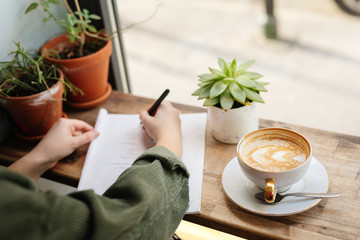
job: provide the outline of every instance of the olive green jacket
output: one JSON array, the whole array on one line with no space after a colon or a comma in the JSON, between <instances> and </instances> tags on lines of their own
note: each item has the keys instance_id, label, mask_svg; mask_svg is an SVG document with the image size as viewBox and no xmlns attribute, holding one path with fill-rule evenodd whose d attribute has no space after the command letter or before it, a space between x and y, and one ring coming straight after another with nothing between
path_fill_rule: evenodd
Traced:
<instances>
[{"instance_id":1,"label":"olive green jacket","mask_svg":"<svg viewBox=\"0 0 360 240\"><path fill-rule=\"evenodd\" d=\"M177 156L164 147L154 147L148 150L135 161L133 165L122 173L114 184L101 196L95 194L92 190L75 192L65 196L59 195L52 191L40 191L31 179L0 166L0 238L5 240L18 239L50 240L54 239L69 240L73 239L94 240L127 239L131 240L140 239L164 239L169 240L183 217L189 203L188 180L189 175L185 166Z\"/></svg>"}]
</instances>

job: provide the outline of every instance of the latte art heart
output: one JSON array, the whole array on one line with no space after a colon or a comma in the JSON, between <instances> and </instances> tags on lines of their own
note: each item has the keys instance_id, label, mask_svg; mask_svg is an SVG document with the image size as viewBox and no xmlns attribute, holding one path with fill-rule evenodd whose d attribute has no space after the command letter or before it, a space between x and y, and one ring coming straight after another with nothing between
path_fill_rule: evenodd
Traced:
<instances>
[{"instance_id":1,"label":"latte art heart","mask_svg":"<svg viewBox=\"0 0 360 240\"><path fill-rule=\"evenodd\" d=\"M285 140L281 139L262 139L254 142L247 146L244 155L244 161L251 166L260 170L264 171L279 172L288 170L296 167L302 164L306 159L306 153L296 144L290 141Z\"/></svg>"}]
</instances>

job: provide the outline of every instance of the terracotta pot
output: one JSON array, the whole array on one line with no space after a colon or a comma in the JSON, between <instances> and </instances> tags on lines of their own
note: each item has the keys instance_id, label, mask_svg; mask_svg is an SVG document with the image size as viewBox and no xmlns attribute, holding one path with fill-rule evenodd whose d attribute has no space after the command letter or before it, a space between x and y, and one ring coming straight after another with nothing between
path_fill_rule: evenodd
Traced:
<instances>
[{"instance_id":1,"label":"terracotta pot","mask_svg":"<svg viewBox=\"0 0 360 240\"><path fill-rule=\"evenodd\" d=\"M212 135L215 139L223 143L236 144L247 134L258 129L259 123L255 101L248 106L244 106L226 111L220 108L216 107L208 107L207 112Z\"/></svg>"},{"instance_id":2,"label":"terracotta pot","mask_svg":"<svg viewBox=\"0 0 360 240\"><path fill-rule=\"evenodd\" d=\"M0 96L0 105L9 112L9 114L14 121L17 127L17 135L26 140L33 140L42 138L55 122L62 117L63 104L62 97L64 91L62 82L60 80L49 89L34 95L19 97L10 97ZM60 76L63 80L63 73L59 70Z\"/></svg>"},{"instance_id":3,"label":"terracotta pot","mask_svg":"<svg viewBox=\"0 0 360 240\"><path fill-rule=\"evenodd\" d=\"M55 64L61 65L65 67L63 70L69 81L82 90L84 95L79 94L75 95L69 93L67 97L67 103L71 106L77 108L89 108L97 106L105 102L110 95L111 91L111 87L108 81L108 77L110 58L112 51L111 41L108 41L106 45L102 49L90 55L78 58L70 59L57 59L49 57L46 58ZM40 51L43 52L47 49L50 50L60 51L65 48L72 45L65 34L53 39L44 44Z\"/></svg>"}]
</instances>

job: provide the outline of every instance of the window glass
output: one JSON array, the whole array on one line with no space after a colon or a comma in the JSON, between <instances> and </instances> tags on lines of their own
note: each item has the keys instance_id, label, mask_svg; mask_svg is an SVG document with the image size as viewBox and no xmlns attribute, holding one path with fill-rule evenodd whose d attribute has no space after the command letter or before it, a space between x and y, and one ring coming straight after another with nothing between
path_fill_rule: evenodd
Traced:
<instances>
[{"instance_id":1,"label":"window glass","mask_svg":"<svg viewBox=\"0 0 360 240\"><path fill-rule=\"evenodd\" d=\"M277 24L278 39L269 39L265 37L263 27L266 20L265 1L255 0L120 0L118 6L122 27L140 22L152 15L158 4L162 4L151 19L123 33L123 38L129 76L133 94L153 98L157 98L166 87L171 89L168 100L202 107L202 102L190 94L197 89L197 75L208 72L208 67L217 68L217 56L229 61L236 57L239 63L253 58L257 61L249 70L259 72L264 76L263 81L270 82L267 93L262 94L266 104L259 104L259 117L360 136L360 112L358 108L360 101L360 82L358 77L360 69L360 33L359 29L360 17L347 14L332 1L325 0L313 1L280 0L274 2L274 12Z\"/></svg>"}]
</instances>

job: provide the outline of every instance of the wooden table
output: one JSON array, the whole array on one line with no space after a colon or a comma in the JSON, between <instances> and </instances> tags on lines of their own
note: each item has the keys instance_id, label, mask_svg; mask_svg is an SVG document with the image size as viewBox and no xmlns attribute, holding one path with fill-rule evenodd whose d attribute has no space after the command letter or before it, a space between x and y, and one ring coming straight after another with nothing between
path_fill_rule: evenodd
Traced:
<instances>
[{"instance_id":1,"label":"wooden table","mask_svg":"<svg viewBox=\"0 0 360 240\"><path fill-rule=\"evenodd\" d=\"M330 183L329 192L339 192L343 194L341 198L323 200L316 206L311 209L299 214L285 217L266 217L253 214L244 210L236 205L227 197L222 188L221 177L224 168L236 153L236 145L223 144L213 139L208 128L206 134L206 145L202 200L201 214L184 216L186 220L250 239L259 239L260 237L286 239L360 239L360 137L353 136L318 130L285 123L260 119L260 127L282 127L295 130L306 136L312 144L314 156L326 167ZM84 120L94 125L100 107L105 107L110 113L139 113L142 109L147 109L154 100L125 94L114 91L106 103L97 108L82 111L64 108L70 118L76 118ZM46 173L45 177L77 187L88 146L84 146L69 157L61 161L52 169ZM28 152L35 145L20 141L14 136L10 136L0 145L0 159L2 165L8 165ZM173 104L184 113L205 111L206 109L177 104Z\"/></svg>"}]
</instances>

